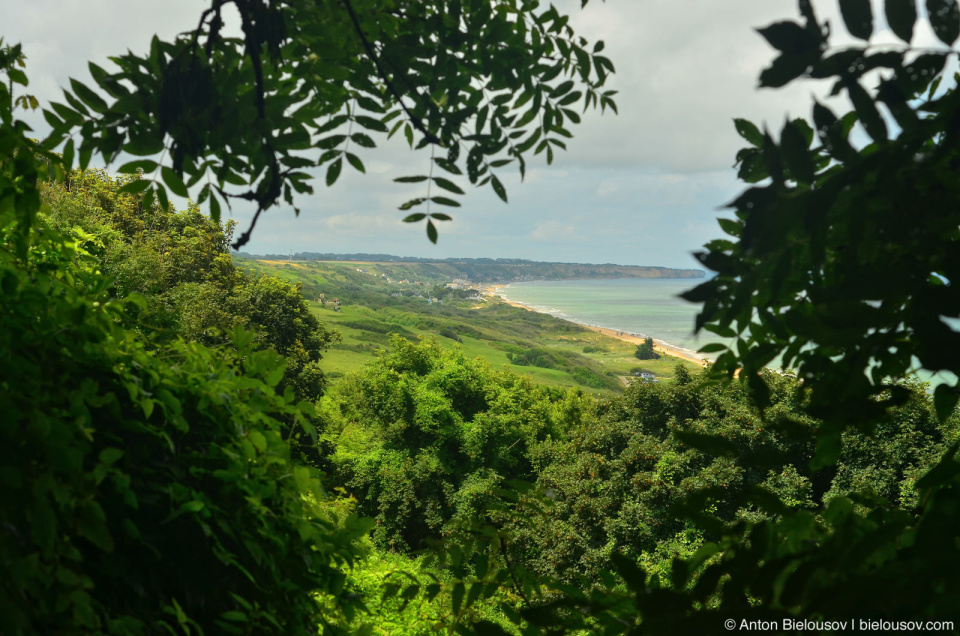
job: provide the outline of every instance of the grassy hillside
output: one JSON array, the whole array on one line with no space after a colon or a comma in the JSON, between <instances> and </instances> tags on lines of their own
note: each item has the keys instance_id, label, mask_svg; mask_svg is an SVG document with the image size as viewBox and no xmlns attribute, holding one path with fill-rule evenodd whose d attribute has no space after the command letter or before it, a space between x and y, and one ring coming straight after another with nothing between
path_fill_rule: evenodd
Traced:
<instances>
[{"instance_id":1,"label":"grassy hillside","mask_svg":"<svg viewBox=\"0 0 960 636\"><path fill-rule=\"evenodd\" d=\"M395 271L440 273L447 279L464 278L477 282L488 283L521 280L562 280L628 278L704 278L704 270L609 264L594 264L551 262L541 262L518 259L462 258L432 259L393 256L382 254L342 254L297 253L293 255L242 256L249 259L307 262L335 262L362 266L374 263L381 267Z\"/></svg>"},{"instance_id":2,"label":"grassy hillside","mask_svg":"<svg viewBox=\"0 0 960 636\"><path fill-rule=\"evenodd\" d=\"M422 337L436 337L445 349L460 346L469 357L481 356L495 367L508 366L513 372L529 376L532 381L546 385L579 387L592 392L609 394L621 392L629 376L640 370L652 372L662 381L671 381L677 362L695 371L697 365L673 358L641 362L633 356L634 346L557 318L514 307L490 298L481 301L465 298L469 292L443 288L451 273L439 264L415 263L243 261L246 266L300 283L311 309L323 323L340 331L342 339L325 354L323 366L331 381L372 361L380 350L387 349L391 332L412 340ZM334 311L334 298L341 302L340 311ZM442 303L428 302L430 297L442 299Z\"/></svg>"}]
</instances>

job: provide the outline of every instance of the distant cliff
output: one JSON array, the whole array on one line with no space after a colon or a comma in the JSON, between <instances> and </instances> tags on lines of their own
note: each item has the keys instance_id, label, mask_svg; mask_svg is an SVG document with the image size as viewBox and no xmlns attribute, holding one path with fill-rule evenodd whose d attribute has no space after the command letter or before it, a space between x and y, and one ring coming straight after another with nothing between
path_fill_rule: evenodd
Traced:
<instances>
[{"instance_id":1,"label":"distant cliff","mask_svg":"<svg viewBox=\"0 0 960 636\"><path fill-rule=\"evenodd\" d=\"M344 254L298 253L291 255L274 255L252 256L256 258L272 260L323 261L410 264L431 265L433 270L441 270L451 278L462 278L479 283L506 282L528 280L559 280L637 278L704 278L704 270L609 264L592 264L540 262L517 259L464 258L458 259L429 259L378 254Z\"/></svg>"}]
</instances>

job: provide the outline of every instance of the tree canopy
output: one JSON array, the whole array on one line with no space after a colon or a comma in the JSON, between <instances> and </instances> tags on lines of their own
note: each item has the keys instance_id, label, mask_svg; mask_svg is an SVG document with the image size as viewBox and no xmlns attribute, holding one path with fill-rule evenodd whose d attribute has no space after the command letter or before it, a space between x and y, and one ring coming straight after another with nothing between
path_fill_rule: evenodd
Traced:
<instances>
[{"instance_id":1,"label":"tree canopy","mask_svg":"<svg viewBox=\"0 0 960 636\"><path fill-rule=\"evenodd\" d=\"M730 205L736 218L720 222L729 237L710 242L699 259L718 275L685 295L704 306L696 325L737 341L731 349L716 344L714 373L733 377L728 394L679 373L674 387L636 386L622 400L597 406L590 426L580 425L586 401L531 389L432 346L403 344L333 397L330 439L351 444L330 456L342 482L386 494L377 541L407 546L457 528L443 505L464 494L457 511L470 518L495 487L475 458L506 476L537 470L542 492L496 490L514 512L540 523L518 528L471 523L436 550L455 623L470 605L510 590L504 614L523 634L583 628L593 633L714 633L724 619L956 619L960 601L960 466L953 427L960 387L947 381L935 388L935 424L922 389L900 378L913 368L960 373L958 332L943 319L960 317L957 184L960 90L941 79L952 49L917 49L912 42L918 12L914 0L884 0L884 12L902 46L875 46L871 2L840 2L846 29L864 44L836 49L810 0L799 0L800 22L782 21L759 31L779 53L760 84L778 88L800 77L831 78L855 109L840 116L817 102L810 123L788 120L777 137L742 119L734 123L750 146L738 155L739 174L751 186ZM96 241L72 227L42 224L42 185L92 161L134 155L118 170L145 175L125 181L115 194L136 197L138 214L195 191L214 216L233 199L253 201L259 213L312 191L307 169L323 166L331 185L346 164L363 171L358 149L401 130L411 145L435 148L425 174L400 178L428 189L404 205L436 241L437 205L455 206L460 174L508 198L496 171L513 162L523 175L528 153L553 156L584 108L614 106L602 86L613 65L571 32L566 17L531 0L344 0L339 3L212 1L191 33L113 59L118 71L91 66L97 89L72 81L64 102L43 109L53 133L40 143L14 112L37 101L14 92L28 83L19 46L0 46L0 200L0 487L0 632L9 633L281 632L338 633L362 607L342 571L361 557L357 541L372 525L338 511L322 486L319 471L296 461L288 437L291 425L316 440L315 406L281 385L285 364L242 325L234 325L227 347L213 348L183 337L153 343L125 321L145 307L143 294L178 289L184 308L201 292L187 274L198 268L216 274L226 235L209 225L183 232L153 281L98 254ZM311 334L309 320L287 320L303 307L296 290L269 283L237 292L251 308L250 324L268 326L273 349L290 351ZM930 25L947 48L960 37L957 0L926 0ZM501 634L504 628L482 619L449 627L461 633ZM799 372L797 381L760 370L778 356ZM595 578L576 586L554 560ZM132 245L151 243L130 216ZM849 141L856 124L871 138L863 148ZM546 529L552 542L541 556L530 551ZM228 29L227 8L239 15L239 38ZM649 563L651 538L667 560ZM415 477L418 499L397 488ZM412 586L390 592L408 600L420 592ZM430 506L430 516L412 514L416 502ZM657 524L668 513L685 524Z\"/></svg>"},{"instance_id":2,"label":"tree canopy","mask_svg":"<svg viewBox=\"0 0 960 636\"><path fill-rule=\"evenodd\" d=\"M357 539L371 527L355 515L341 516L321 484L318 471L297 461L290 443L291 429L315 442L314 406L297 395L317 383L314 364L327 337L305 311L300 293L281 281L243 279L222 258L227 236L217 225L222 204L238 199L253 201L259 212L313 192L306 169L324 166L329 186L346 164L365 170L357 149L375 147L374 137L403 132L411 146L437 147L425 176L400 180L423 184L429 193L404 207L427 204L427 234L436 241L436 221L450 218L428 206L457 204L431 187L462 195L454 180L432 175L435 168L508 196L494 171L542 152L549 162L585 109L614 107L610 92L600 92L613 64L569 29L567 16L533 2L439 0L308 2L212 0L194 31L166 42L154 37L146 55L120 54L109 71L91 63L94 89L72 79L62 102L42 106L51 134L38 142L15 110L41 107L25 90L28 82L21 46L0 44L0 354L0 485L0 630L4 633L317 633L335 633L362 604L345 586L343 570L359 557ZM212 224L196 212L172 214L169 192L185 198L192 192L211 212ZM83 173L97 155L109 164L124 156L121 183ZM82 201L43 186L76 178ZM209 306L219 300L243 302L242 318ZM160 299L174 308L169 321L149 303ZM240 28L231 32L227 10L238 16ZM149 328L165 330L166 338L148 338ZM289 366L265 345L286 354ZM244 245L252 226L233 245Z\"/></svg>"},{"instance_id":3,"label":"tree canopy","mask_svg":"<svg viewBox=\"0 0 960 636\"><path fill-rule=\"evenodd\" d=\"M282 202L294 206L296 196L314 194L309 169L325 167L325 183L332 186L346 165L364 173L363 151L402 131L411 147L433 147L431 159L420 174L397 177L402 183L420 183L424 191L399 207L403 210L426 206L404 218L409 222L426 221L427 236L436 243L436 222L451 219L435 206L456 207L465 190L456 181L465 174L471 184L490 187L506 202L507 192L496 172L513 163L524 176L527 156L544 153L549 163L588 108L616 109L612 91L601 90L614 68L599 42L591 46L568 26L569 17L531 0L343 0L336 2L213 0L200 17L196 29L169 42L154 38L147 55L128 53L111 58L116 70L89 64L96 88L72 79L63 103L52 103L42 112L53 131L43 145L49 150L63 145L64 164L86 167L96 153L109 165L121 156L136 156L118 167L120 173L143 171L146 177L128 188L158 199L166 207L170 192L186 198L191 189L217 220L222 206L238 198L254 202L258 209L251 226L233 244L237 249L246 243L260 213ZM230 19L238 13L239 33Z\"/></svg>"}]
</instances>

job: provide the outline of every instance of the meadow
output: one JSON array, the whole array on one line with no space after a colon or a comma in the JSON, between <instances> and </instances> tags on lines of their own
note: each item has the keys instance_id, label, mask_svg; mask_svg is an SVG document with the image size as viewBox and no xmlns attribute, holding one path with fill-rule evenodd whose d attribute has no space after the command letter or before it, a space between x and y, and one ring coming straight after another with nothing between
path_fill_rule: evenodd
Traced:
<instances>
[{"instance_id":1,"label":"meadow","mask_svg":"<svg viewBox=\"0 0 960 636\"><path fill-rule=\"evenodd\" d=\"M327 327L336 329L342 337L324 353L324 372L331 381L356 371L389 347L389 335L394 332L409 340L436 338L442 347L449 349L460 347L469 358L482 357L494 367L506 367L538 384L578 388L605 396L619 393L638 372L652 372L660 382L672 382L677 363L695 373L699 365L670 356L641 362L634 357L635 346L561 319L512 306L492 296L468 298L468 292L444 287L450 273L426 263L291 262L271 260L243 260L243 265L263 274L275 275L300 285L312 313ZM341 300L340 310L334 310L334 298ZM443 302L428 302L432 296Z\"/></svg>"}]
</instances>

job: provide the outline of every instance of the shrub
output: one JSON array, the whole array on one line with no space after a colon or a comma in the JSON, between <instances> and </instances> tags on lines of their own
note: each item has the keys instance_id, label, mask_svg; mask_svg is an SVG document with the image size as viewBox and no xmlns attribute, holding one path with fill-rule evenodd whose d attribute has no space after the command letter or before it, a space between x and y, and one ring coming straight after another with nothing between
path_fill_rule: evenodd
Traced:
<instances>
[{"instance_id":1,"label":"shrub","mask_svg":"<svg viewBox=\"0 0 960 636\"><path fill-rule=\"evenodd\" d=\"M47 256L43 270L0 259L0 273L5 301L0 308L0 411L0 479L3 495L0 499L0 633L152 632L200 628L210 633L236 628L247 633L275 629L312 635L323 621L313 595L324 591L343 603L339 565L354 558L353 540L367 527L353 519L339 525L316 504L325 498L320 483L310 469L293 464L283 433L291 422L306 426L309 404L293 405L292 390L282 397L273 391L285 371L275 352L252 350L253 335L239 330L233 336L239 355L181 341L150 353L116 322L125 304L102 295L109 285L95 269L79 266L90 258L48 232L44 243L34 248Z\"/></svg>"}]
</instances>

